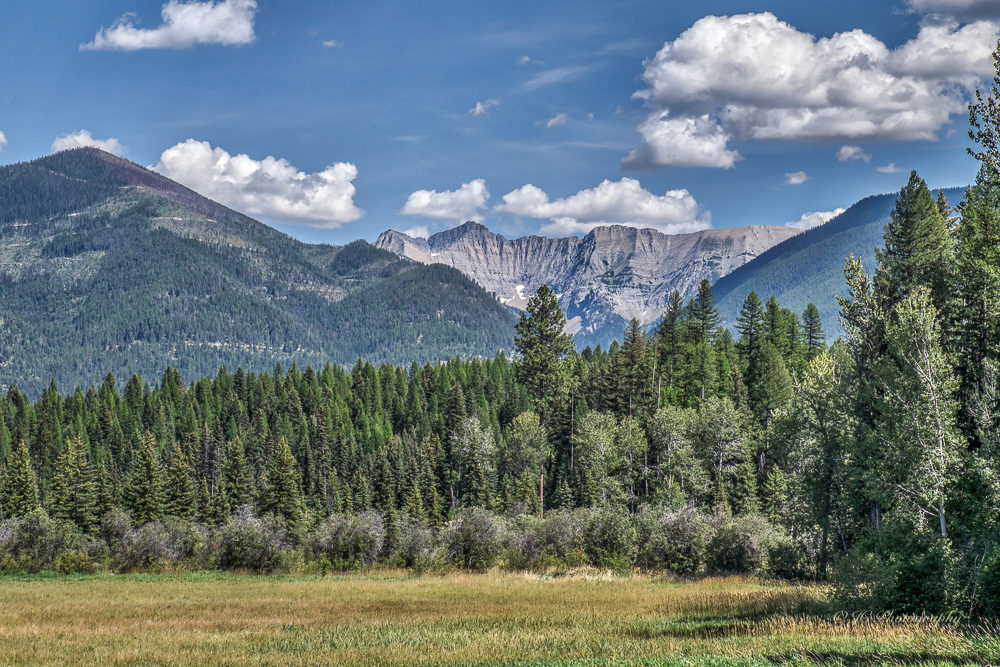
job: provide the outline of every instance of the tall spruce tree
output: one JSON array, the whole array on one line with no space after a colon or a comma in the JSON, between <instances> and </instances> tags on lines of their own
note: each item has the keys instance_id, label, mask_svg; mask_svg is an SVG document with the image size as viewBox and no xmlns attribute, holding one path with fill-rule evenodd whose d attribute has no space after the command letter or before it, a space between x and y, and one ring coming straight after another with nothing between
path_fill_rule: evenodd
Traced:
<instances>
[{"instance_id":1,"label":"tall spruce tree","mask_svg":"<svg viewBox=\"0 0 1000 667\"><path fill-rule=\"evenodd\" d=\"M535 403L542 424L546 424L551 413L562 400L565 381L564 357L573 349L572 335L565 333L566 318L559 306L555 295L547 285L541 285L535 295L529 298L527 307L516 326L515 347L519 357L516 367L518 379L528 390Z\"/></svg>"},{"instance_id":2,"label":"tall spruce tree","mask_svg":"<svg viewBox=\"0 0 1000 667\"><path fill-rule=\"evenodd\" d=\"M78 436L68 441L64 450L56 460L48 508L49 515L54 518L69 521L75 524L85 533L91 532L98 523L96 486L86 447Z\"/></svg>"},{"instance_id":3,"label":"tall spruce tree","mask_svg":"<svg viewBox=\"0 0 1000 667\"><path fill-rule=\"evenodd\" d=\"M297 537L300 533L304 516L304 509L300 483L300 473L287 441L280 437L273 451L268 466L263 490L260 502L261 510L266 513L272 513L282 518L290 536Z\"/></svg>"},{"instance_id":4,"label":"tall spruce tree","mask_svg":"<svg viewBox=\"0 0 1000 667\"><path fill-rule=\"evenodd\" d=\"M24 440L20 440L11 460L4 471L3 482L0 486L1 493L0 498L0 509L5 517L21 517L38 508L39 504L39 495L35 473L28 448Z\"/></svg>"},{"instance_id":5,"label":"tall spruce tree","mask_svg":"<svg viewBox=\"0 0 1000 667\"><path fill-rule=\"evenodd\" d=\"M159 520L163 515L163 477L155 442L151 433L147 431L144 435L125 490L126 505L134 521L140 525Z\"/></svg>"}]
</instances>

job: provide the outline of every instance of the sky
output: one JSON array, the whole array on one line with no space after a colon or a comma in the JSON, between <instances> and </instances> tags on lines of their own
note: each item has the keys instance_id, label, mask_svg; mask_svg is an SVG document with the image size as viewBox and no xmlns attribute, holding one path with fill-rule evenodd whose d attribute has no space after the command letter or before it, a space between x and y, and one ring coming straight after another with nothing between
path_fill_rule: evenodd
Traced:
<instances>
[{"instance_id":1,"label":"sky","mask_svg":"<svg viewBox=\"0 0 1000 667\"><path fill-rule=\"evenodd\" d=\"M387 227L423 236L472 218L507 236L584 234L597 224L620 223L675 233L752 224L815 226L866 195L896 191L914 168L935 188L965 185L975 176L976 163L967 154L967 101L993 74L991 52L1000 34L1000 0L842 0L836 3L789 1L520 1L335 2L296 0L4 0L0 16L0 164L23 161L68 148L93 144L147 166L304 241L341 244L359 238L373 240Z\"/></svg>"}]
</instances>

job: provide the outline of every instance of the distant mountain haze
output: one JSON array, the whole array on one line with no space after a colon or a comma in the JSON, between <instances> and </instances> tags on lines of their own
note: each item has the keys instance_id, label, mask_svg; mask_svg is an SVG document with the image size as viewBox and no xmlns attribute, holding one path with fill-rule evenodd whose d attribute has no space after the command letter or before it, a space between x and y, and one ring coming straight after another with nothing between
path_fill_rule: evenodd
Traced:
<instances>
[{"instance_id":1,"label":"distant mountain haze","mask_svg":"<svg viewBox=\"0 0 1000 667\"><path fill-rule=\"evenodd\" d=\"M557 293L578 344L606 344L620 337L625 323L633 317L646 325L660 319L671 292L676 289L686 298L694 295L701 279L717 280L778 244L800 234L800 230L783 226L758 226L712 229L688 234L668 235L654 230L615 225L598 227L583 237L548 238L534 235L509 240L474 222L434 234L427 238L415 238L393 230L384 231L374 246L426 264L439 263L454 267L500 298L503 303L523 309L528 297L545 283Z\"/></svg>"}]
</instances>

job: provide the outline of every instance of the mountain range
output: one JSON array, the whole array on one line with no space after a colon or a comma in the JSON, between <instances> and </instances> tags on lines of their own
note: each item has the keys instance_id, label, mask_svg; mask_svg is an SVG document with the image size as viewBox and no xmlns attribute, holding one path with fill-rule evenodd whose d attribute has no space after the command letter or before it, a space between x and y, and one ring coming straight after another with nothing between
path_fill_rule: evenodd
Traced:
<instances>
[{"instance_id":1,"label":"mountain range","mask_svg":"<svg viewBox=\"0 0 1000 667\"><path fill-rule=\"evenodd\" d=\"M425 264L441 263L458 269L509 305L523 310L529 297L544 283L556 292L568 319L568 330L573 333L578 345L607 344L622 333L626 322L634 317L645 325L660 319L671 292L676 289L686 298L694 295L702 278L713 282L754 259L771 248L799 234L800 230L782 226L754 226L706 230L689 234L667 235L655 230L614 225L597 227L583 237L551 238L535 236L508 239L473 221L420 239L394 230L385 231L374 246Z\"/></svg>"},{"instance_id":2,"label":"mountain range","mask_svg":"<svg viewBox=\"0 0 1000 667\"><path fill-rule=\"evenodd\" d=\"M170 365L188 377L214 372L221 365L268 371L276 364L352 364L359 356L374 363L405 363L491 355L511 348L517 312L541 283L557 292L578 346L606 344L621 337L626 321L634 317L651 328L661 315L673 289L690 298L703 278L712 282L724 324L732 327L746 295L753 289L764 299L773 294L784 306L800 312L810 300L818 305L830 341L841 333L835 296L844 294L843 263L852 254L871 267L896 197L890 194L867 197L822 226L804 232L785 226L747 226L676 235L616 225L598 227L583 237L551 238L536 236L508 239L472 221L421 239L388 229L373 245L360 240L342 247L303 243L136 164L93 148L82 148L0 168L0 390L14 384L34 394L54 380L65 387L98 383L109 370L119 377L158 373ZM949 201L958 202L962 188L944 190Z\"/></svg>"},{"instance_id":3,"label":"mountain range","mask_svg":"<svg viewBox=\"0 0 1000 667\"><path fill-rule=\"evenodd\" d=\"M406 363L494 354L511 346L516 314L456 269L410 262L360 241L342 247L304 244L266 225L216 203L148 169L91 147L58 153L34 161L0 167L0 389L14 384L34 394L54 379L62 386L100 382L109 370L118 376L160 373L169 364L188 378L214 372L221 365L268 371L278 364L352 363L360 356L371 362Z\"/></svg>"}]
</instances>

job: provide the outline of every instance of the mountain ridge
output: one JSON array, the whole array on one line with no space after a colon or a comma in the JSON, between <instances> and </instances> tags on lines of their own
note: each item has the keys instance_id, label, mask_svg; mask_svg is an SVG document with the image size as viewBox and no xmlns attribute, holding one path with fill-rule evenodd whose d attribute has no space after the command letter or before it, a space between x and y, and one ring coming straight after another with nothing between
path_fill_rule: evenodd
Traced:
<instances>
[{"instance_id":1,"label":"mountain ridge","mask_svg":"<svg viewBox=\"0 0 1000 667\"><path fill-rule=\"evenodd\" d=\"M169 364L191 378L224 365L264 371L281 364L351 364L361 355L376 364L434 361L456 356L491 356L512 345L515 314L455 269L414 264L362 241L340 247L306 244L136 164L89 147L0 168L0 384L36 393L53 379L62 385L94 385L110 370L119 376L159 373Z\"/></svg>"},{"instance_id":2,"label":"mountain ridge","mask_svg":"<svg viewBox=\"0 0 1000 667\"><path fill-rule=\"evenodd\" d=\"M652 229L618 225L598 226L582 237L550 237L532 235L509 239L471 221L423 239L390 229L382 233L373 245L421 263L441 263L458 269L489 291L498 295L505 304L524 309L527 297L542 284L548 284L558 295L569 320L568 330L576 334L579 344L605 344L620 335L625 322L633 317L648 325L661 315L671 291L678 289L685 298L692 296L703 277L713 281L784 240L798 235L802 230L781 226L754 226L705 230L686 234L668 235Z\"/></svg>"}]
</instances>

